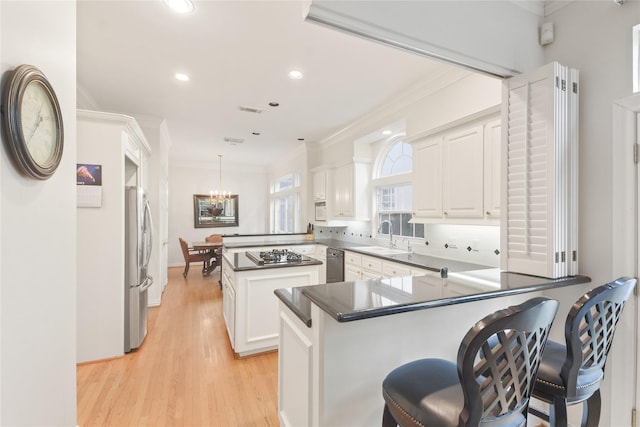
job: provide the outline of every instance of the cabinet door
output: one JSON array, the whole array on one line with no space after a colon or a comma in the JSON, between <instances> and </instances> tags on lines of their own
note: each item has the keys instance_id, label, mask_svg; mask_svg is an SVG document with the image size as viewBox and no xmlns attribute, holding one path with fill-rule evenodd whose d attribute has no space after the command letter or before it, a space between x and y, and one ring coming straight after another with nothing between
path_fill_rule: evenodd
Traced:
<instances>
[{"instance_id":1,"label":"cabinet door","mask_svg":"<svg viewBox=\"0 0 640 427\"><path fill-rule=\"evenodd\" d=\"M442 137L426 139L428 140L414 144L413 163L413 190L414 216L424 218L442 218Z\"/></svg>"},{"instance_id":2,"label":"cabinet door","mask_svg":"<svg viewBox=\"0 0 640 427\"><path fill-rule=\"evenodd\" d=\"M326 200L326 194L327 172L325 171L320 171L313 174L313 197L314 201L322 201Z\"/></svg>"},{"instance_id":3,"label":"cabinet door","mask_svg":"<svg viewBox=\"0 0 640 427\"><path fill-rule=\"evenodd\" d=\"M228 282L223 285L223 314L225 322L231 345L235 350L235 292L233 288Z\"/></svg>"},{"instance_id":4,"label":"cabinet door","mask_svg":"<svg viewBox=\"0 0 640 427\"><path fill-rule=\"evenodd\" d=\"M352 281L359 280L362 278L361 273L361 267L353 264L346 264L345 262L344 276L344 280L347 281Z\"/></svg>"},{"instance_id":5,"label":"cabinet door","mask_svg":"<svg viewBox=\"0 0 640 427\"><path fill-rule=\"evenodd\" d=\"M499 219L500 215L501 171L501 120L496 120L485 125L484 154L485 169L484 172L484 207L486 219Z\"/></svg>"},{"instance_id":6,"label":"cabinet door","mask_svg":"<svg viewBox=\"0 0 640 427\"><path fill-rule=\"evenodd\" d=\"M353 164L349 164L335 169L334 176L334 216L339 217L354 217L353 194L353 188L354 170Z\"/></svg>"},{"instance_id":7,"label":"cabinet door","mask_svg":"<svg viewBox=\"0 0 640 427\"><path fill-rule=\"evenodd\" d=\"M384 261L383 264L383 273L384 277L411 276L411 268L407 266L397 263Z\"/></svg>"},{"instance_id":8,"label":"cabinet door","mask_svg":"<svg viewBox=\"0 0 640 427\"><path fill-rule=\"evenodd\" d=\"M484 214L483 206L484 200L483 191L484 169L483 164L484 160L483 149L484 130L482 124L445 135L443 144L444 160L443 189L443 210L446 218L482 218Z\"/></svg>"}]
</instances>

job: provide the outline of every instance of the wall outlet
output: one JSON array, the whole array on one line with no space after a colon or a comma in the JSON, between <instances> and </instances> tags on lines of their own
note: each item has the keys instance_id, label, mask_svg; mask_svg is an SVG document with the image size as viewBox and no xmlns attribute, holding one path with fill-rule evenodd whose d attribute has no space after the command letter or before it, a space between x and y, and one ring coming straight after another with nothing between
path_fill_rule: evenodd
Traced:
<instances>
[{"instance_id":1,"label":"wall outlet","mask_svg":"<svg viewBox=\"0 0 640 427\"><path fill-rule=\"evenodd\" d=\"M472 240L472 242L471 247L473 251L479 251L479 241L477 240Z\"/></svg>"},{"instance_id":2,"label":"wall outlet","mask_svg":"<svg viewBox=\"0 0 640 427\"><path fill-rule=\"evenodd\" d=\"M456 248L458 247L457 243L457 239L458 238L453 237L449 238L449 248Z\"/></svg>"}]
</instances>

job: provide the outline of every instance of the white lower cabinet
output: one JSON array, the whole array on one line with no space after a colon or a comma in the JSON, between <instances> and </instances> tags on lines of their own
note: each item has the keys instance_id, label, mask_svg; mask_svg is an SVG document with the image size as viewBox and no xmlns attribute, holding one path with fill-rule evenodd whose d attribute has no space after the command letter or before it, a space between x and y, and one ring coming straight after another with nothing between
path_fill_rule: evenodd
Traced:
<instances>
[{"instance_id":1,"label":"white lower cabinet","mask_svg":"<svg viewBox=\"0 0 640 427\"><path fill-rule=\"evenodd\" d=\"M279 324L278 305L278 299L273 292L277 289L319 284L319 272L323 265L271 268L241 271L234 271L229 262L225 258L225 264L223 268L223 299L224 315L231 344L234 350L238 355L243 356L276 349L278 345Z\"/></svg>"},{"instance_id":2,"label":"white lower cabinet","mask_svg":"<svg viewBox=\"0 0 640 427\"><path fill-rule=\"evenodd\" d=\"M428 270L413 269L409 266L401 263L390 261L346 251L345 252L345 281L363 280L370 279L376 279L384 277L401 277L415 275L421 275L426 274ZM416 274L412 273L416 270Z\"/></svg>"},{"instance_id":3,"label":"white lower cabinet","mask_svg":"<svg viewBox=\"0 0 640 427\"><path fill-rule=\"evenodd\" d=\"M282 426L312 426L312 408L310 398L313 392L312 386L313 382L313 339L312 335L313 329L307 327L281 302L280 315L280 349L287 349L278 352L278 371L279 375L278 392L278 400L279 416Z\"/></svg>"},{"instance_id":4,"label":"white lower cabinet","mask_svg":"<svg viewBox=\"0 0 640 427\"><path fill-rule=\"evenodd\" d=\"M222 274L221 279L222 283L223 301L223 316L230 341L233 346L235 335L235 325L236 321L235 316L235 295L236 295L233 282L233 270L226 258L223 258Z\"/></svg>"}]
</instances>

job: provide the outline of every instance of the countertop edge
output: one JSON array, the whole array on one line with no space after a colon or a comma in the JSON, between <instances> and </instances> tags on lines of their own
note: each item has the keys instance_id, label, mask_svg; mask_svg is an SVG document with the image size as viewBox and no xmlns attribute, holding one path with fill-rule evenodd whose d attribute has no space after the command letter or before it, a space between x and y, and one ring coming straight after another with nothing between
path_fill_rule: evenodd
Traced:
<instances>
[{"instance_id":1,"label":"countertop edge","mask_svg":"<svg viewBox=\"0 0 640 427\"><path fill-rule=\"evenodd\" d=\"M277 289L273 292L279 299L285 305L310 329L312 325L312 319L310 313L304 313L302 309L292 301L286 293L284 289Z\"/></svg>"},{"instance_id":2,"label":"countertop edge","mask_svg":"<svg viewBox=\"0 0 640 427\"><path fill-rule=\"evenodd\" d=\"M317 298L310 291L312 286L300 287L301 293L325 312L339 322L347 322L403 313L438 307L446 306L500 297L509 296L558 288L591 282L590 277L577 275L569 278L557 279L547 279L550 283L528 286L515 289L491 291L479 294L473 294L412 303L394 305L388 307L376 308L350 313L343 313L337 311L327 304L321 299Z\"/></svg>"}]
</instances>

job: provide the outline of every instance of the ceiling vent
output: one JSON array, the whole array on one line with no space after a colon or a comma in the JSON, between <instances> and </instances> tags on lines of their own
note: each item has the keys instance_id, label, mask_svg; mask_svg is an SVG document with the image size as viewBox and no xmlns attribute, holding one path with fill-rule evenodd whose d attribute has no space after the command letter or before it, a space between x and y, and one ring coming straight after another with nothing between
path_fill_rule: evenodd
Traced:
<instances>
[{"instance_id":1,"label":"ceiling vent","mask_svg":"<svg viewBox=\"0 0 640 427\"><path fill-rule=\"evenodd\" d=\"M240 144L244 142L244 139L238 138L226 137L225 136L224 141L229 143L233 145Z\"/></svg>"},{"instance_id":2,"label":"ceiling vent","mask_svg":"<svg viewBox=\"0 0 640 427\"><path fill-rule=\"evenodd\" d=\"M242 111L259 114L262 113L263 110L256 108L244 106L240 105L242 106L239 106L239 109Z\"/></svg>"}]
</instances>

